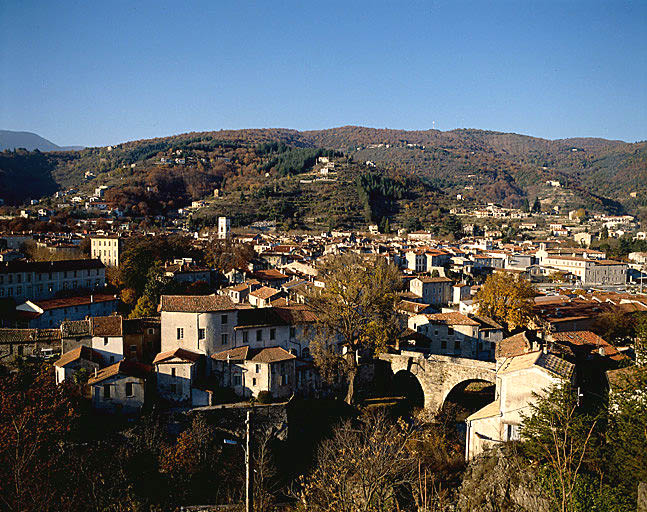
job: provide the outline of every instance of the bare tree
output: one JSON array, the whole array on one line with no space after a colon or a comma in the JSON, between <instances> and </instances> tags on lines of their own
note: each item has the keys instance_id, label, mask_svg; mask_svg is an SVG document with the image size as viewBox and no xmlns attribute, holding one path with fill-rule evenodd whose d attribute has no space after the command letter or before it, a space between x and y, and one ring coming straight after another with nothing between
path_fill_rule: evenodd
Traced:
<instances>
[{"instance_id":1,"label":"bare tree","mask_svg":"<svg viewBox=\"0 0 647 512\"><path fill-rule=\"evenodd\" d=\"M353 253L336 257L329 261L321 271L320 276L325 282L324 290L315 290L308 296L308 303L317 316L318 321L317 338L313 344L313 357L323 376L329 382L347 380L346 403L353 403L355 394L355 382L358 371L358 361L361 353L375 354L384 350L389 342L395 339L401 328L394 306L397 300L396 293L401 286L401 280L397 269L382 257L362 257ZM336 349L338 344L344 351L341 355Z\"/></svg>"},{"instance_id":2,"label":"bare tree","mask_svg":"<svg viewBox=\"0 0 647 512\"><path fill-rule=\"evenodd\" d=\"M417 459L408 446L413 432L404 425L389 422L384 415L374 415L358 426L347 420L334 431L332 438L323 442L318 452L317 465L311 474L302 480L301 488L297 495L302 508L311 512L320 512L333 510L341 512L366 512L401 509L404 502L413 503L418 465Z\"/></svg>"}]
</instances>

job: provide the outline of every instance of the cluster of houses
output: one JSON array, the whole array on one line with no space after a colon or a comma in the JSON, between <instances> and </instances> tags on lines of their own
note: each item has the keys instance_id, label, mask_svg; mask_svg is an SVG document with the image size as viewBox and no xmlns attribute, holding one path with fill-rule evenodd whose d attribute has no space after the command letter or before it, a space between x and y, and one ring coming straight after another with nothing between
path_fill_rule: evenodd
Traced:
<instances>
[{"instance_id":1,"label":"cluster of houses","mask_svg":"<svg viewBox=\"0 0 647 512\"><path fill-rule=\"evenodd\" d=\"M251 247L256 255L247 265L221 273L184 257L164 264L164 275L185 283L201 283L212 291L205 295L162 295L156 318L128 319L118 314L118 298L106 292L106 268L119 266L126 242L116 234L93 234L90 243L91 259L31 262L18 258L0 262L0 360L4 362L20 357L36 356L52 359L58 385L68 379L85 382L95 410L136 415L150 402L184 408L209 406L229 401L268 398L285 401L293 396L323 396L327 391L315 367L310 344L317 334L317 318L307 306L307 294L327 284L318 275L323 262L337 254L352 253L382 256L399 268L405 285L396 307L402 322L402 335L392 341L389 351L485 361L495 366L496 380L494 401L467 418L466 455L468 459L496 444L518 438L524 414L528 414L535 395L560 382L595 391L616 381L614 374L632 354L630 349L621 351L593 332L598 318L607 313L630 316L647 312L647 296L627 288L633 278L643 275L645 258L634 252L630 262L610 261L602 251L566 245L555 239L529 240L509 243L483 238L467 238L458 243L443 242L422 231L403 236L374 237L341 231L307 236L254 233L232 236L228 219L223 219L215 233L195 234L195 248L207 248L215 239L232 238ZM503 325L479 313L474 296L485 276L496 271L523 277L545 284L555 282L532 300L532 320L522 332L508 332ZM343 350L336 340L330 340L331 349ZM562 282L580 286L559 289Z\"/></svg>"}]
</instances>

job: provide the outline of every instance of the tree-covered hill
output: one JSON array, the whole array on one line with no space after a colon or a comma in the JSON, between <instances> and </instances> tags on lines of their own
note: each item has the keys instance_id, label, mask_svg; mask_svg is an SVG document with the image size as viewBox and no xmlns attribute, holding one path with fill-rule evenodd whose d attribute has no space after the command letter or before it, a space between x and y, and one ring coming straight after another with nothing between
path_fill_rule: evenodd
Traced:
<instances>
[{"instance_id":1,"label":"tree-covered hill","mask_svg":"<svg viewBox=\"0 0 647 512\"><path fill-rule=\"evenodd\" d=\"M230 197L264 197L268 205L275 191L291 189L293 198L305 198L298 190L306 189L301 174L311 172L318 156L330 155L345 162L342 178L333 186L344 188L354 198L356 179L368 170L392 178L402 179L412 188L448 202L460 194L468 201L478 202L491 201L517 206L538 197L549 204L556 192L545 185L547 181L559 181L564 190L558 198L566 206L612 211L636 211L647 206L647 142L629 143L593 138L549 140L516 134L464 129L444 132L437 130L412 131L346 126L334 129L302 132L288 129L256 129L195 132L153 139L126 142L115 146L42 154L5 151L0 159L0 198L13 205L35 196L50 194L58 188L88 191L100 184L109 186L108 199L137 213L155 213L159 210L179 207L212 194L216 187ZM411 199L398 198L390 202L385 211L405 207ZM312 215L309 210L292 201L298 215Z\"/></svg>"}]
</instances>

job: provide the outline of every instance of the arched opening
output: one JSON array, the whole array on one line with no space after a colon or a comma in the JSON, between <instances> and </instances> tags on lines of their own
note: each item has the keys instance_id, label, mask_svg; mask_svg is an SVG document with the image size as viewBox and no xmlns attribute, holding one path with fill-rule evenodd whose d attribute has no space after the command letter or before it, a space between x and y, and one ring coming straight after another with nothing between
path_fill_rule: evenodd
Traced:
<instances>
[{"instance_id":1,"label":"arched opening","mask_svg":"<svg viewBox=\"0 0 647 512\"><path fill-rule=\"evenodd\" d=\"M394 375L393 382L393 389L395 394L406 398L408 403L412 407L423 408L425 403L424 391L418 379L414 374L407 370L400 370Z\"/></svg>"},{"instance_id":2,"label":"arched opening","mask_svg":"<svg viewBox=\"0 0 647 512\"><path fill-rule=\"evenodd\" d=\"M495 384L491 382L479 379L469 379L461 382L454 386L445 398L442 408L443 413L452 415L457 422L462 422L470 415L493 401L495 397Z\"/></svg>"}]
</instances>

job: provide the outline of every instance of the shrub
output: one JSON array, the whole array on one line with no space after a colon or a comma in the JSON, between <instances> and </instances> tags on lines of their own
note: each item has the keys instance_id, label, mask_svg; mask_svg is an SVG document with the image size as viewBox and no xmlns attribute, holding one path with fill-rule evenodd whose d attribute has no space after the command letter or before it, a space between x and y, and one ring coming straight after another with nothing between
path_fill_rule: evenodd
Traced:
<instances>
[{"instance_id":1,"label":"shrub","mask_svg":"<svg viewBox=\"0 0 647 512\"><path fill-rule=\"evenodd\" d=\"M267 391L260 391L258 394L257 401L262 404L266 404L271 403L273 399L272 396L271 392Z\"/></svg>"}]
</instances>

